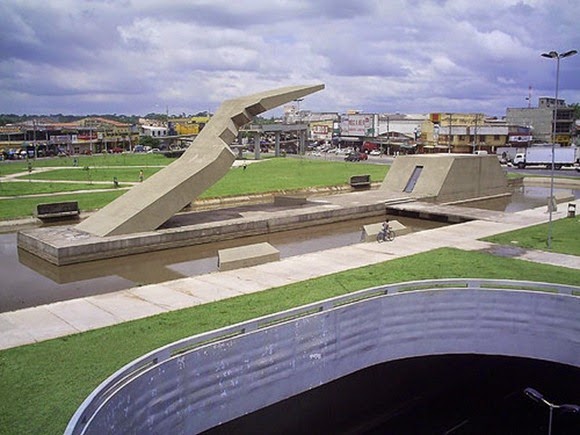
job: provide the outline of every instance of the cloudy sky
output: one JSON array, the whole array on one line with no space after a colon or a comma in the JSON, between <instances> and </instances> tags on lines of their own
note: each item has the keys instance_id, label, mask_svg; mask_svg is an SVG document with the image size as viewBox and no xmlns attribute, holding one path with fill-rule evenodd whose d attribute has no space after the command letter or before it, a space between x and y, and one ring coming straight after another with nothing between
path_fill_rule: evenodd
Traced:
<instances>
[{"instance_id":1,"label":"cloudy sky","mask_svg":"<svg viewBox=\"0 0 580 435\"><path fill-rule=\"evenodd\" d=\"M503 117L506 107L525 107L530 85L534 106L538 97L555 95L556 61L540 57L541 52L580 50L580 1L574 0L122 0L0 0L0 113L33 114L87 114L96 113L145 114L151 112L178 114L217 109L222 100L283 86L324 83L327 89L304 99L300 109L343 112L350 109L374 112L426 113L431 112L480 112ZM569 103L580 102L580 54L560 61L560 96Z\"/></svg>"}]
</instances>

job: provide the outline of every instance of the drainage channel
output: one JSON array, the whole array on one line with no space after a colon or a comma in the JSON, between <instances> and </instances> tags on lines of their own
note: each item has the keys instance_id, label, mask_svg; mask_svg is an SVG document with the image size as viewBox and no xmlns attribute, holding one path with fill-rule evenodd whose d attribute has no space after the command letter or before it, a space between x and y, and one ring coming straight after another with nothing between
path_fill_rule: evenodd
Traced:
<instances>
[{"instance_id":1,"label":"drainage channel","mask_svg":"<svg viewBox=\"0 0 580 435\"><path fill-rule=\"evenodd\" d=\"M136 286L158 283L217 271L217 250L262 242L268 242L279 250L281 258L310 253L360 243L363 225L380 222L379 216L325 225L320 225L301 229L189 247L178 248L58 267L16 247L16 233L0 235L0 273L3 277L3 284L0 290L0 313L43 304L118 291ZM402 217L396 219L413 231L419 231L444 225L444 223Z\"/></svg>"},{"instance_id":2,"label":"drainage channel","mask_svg":"<svg viewBox=\"0 0 580 435\"><path fill-rule=\"evenodd\" d=\"M186 247L59 267L17 248L15 233L0 234L0 273L2 280L0 291L0 313L60 301L113 292L137 286L156 283L213 272L217 270L217 250L255 243L268 242L278 249L282 258L360 243L362 225L380 222L379 216L362 219L311 227L302 229L190 247ZM513 212L545 205L548 192L547 188L527 187L516 189L507 203L495 204L490 209ZM395 218L413 231L419 231L449 224L448 223L398 216ZM565 189L562 193L580 197L580 190ZM490 204L469 204L473 207L486 208Z\"/></svg>"}]
</instances>

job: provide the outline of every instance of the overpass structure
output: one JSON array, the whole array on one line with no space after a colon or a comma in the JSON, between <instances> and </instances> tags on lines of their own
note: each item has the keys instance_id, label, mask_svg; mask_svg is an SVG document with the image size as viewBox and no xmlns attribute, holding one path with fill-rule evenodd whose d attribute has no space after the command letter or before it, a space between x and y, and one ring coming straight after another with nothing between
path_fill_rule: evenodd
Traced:
<instances>
[{"instance_id":1,"label":"overpass structure","mask_svg":"<svg viewBox=\"0 0 580 435\"><path fill-rule=\"evenodd\" d=\"M580 344L577 339L580 328L580 287L522 281L463 279L411 282L378 287L323 301L185 339L156 350L129 364L104 381L81 405L67 426L65 434L130 433L199 433L374 365L408 358L438 355L496 355L554 362L576 368L580 367Z\"/></svg>"},{"instance_id":2,"label":"overpass structure","mask_svg":"<svg viewBox=\"0 0 580 435\"><path fill-rule=\"evenodd\" d=\"M259 159L261 152L261 139L264 134L269 133L273 133L275 138L274 146L275 156L278 157L281 155L281 134L295 134L298 139L285 142L297 143L297 153L301 155L305 153L305 147L308 130L308 124L250 124L243 129L242 131L250 134L253 138L254 155L255 159Z\"/></svg>"}]
</instances>

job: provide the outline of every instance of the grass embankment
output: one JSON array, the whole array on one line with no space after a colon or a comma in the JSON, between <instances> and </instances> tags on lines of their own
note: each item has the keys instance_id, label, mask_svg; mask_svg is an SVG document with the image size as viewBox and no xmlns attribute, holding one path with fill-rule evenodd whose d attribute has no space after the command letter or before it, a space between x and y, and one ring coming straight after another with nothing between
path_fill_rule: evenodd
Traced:
<instances>
[{"instance_id":1,"label":"grass embankment","mask_svg":"<svg viewBox=\"0 0 580 435\"><path fill-rule=\"evenodd\" d=\"M81 190L95 188L94 181L110 181L113 192L101 193L78 192L65 195L0 200L0 220L6 220L32 216L37 204L66 201L78 201L82 211L89 211L101 208L123 193L112 188L112 180L116 177L119 182L138 182L139 171L143 169L145 179L160 169L134 163L162 163L168 164L174 161L158 155L148 155L157 159L144 160L142 155L128 155L124 156L90 157L80 158L79 167L34 173L30 175L31 183L0 182L0 196L9 196L42 193L35 191L35 185L40 189L46 189L46 182L36 184L33 180L69 180ZM245 171L242 167L233 168L220 180L200 196L200 198L213 198L302 189L312 187L326 187L346 185L351 175L370 174L373 181L382 181L388 170L388 166L382 165L283 158L274 158L248 165ZM52 193L67 191L66 183L54 183ZM94 164L84 171L85 160ZM79 180L86 180L86 185L78 184ZM45 161L60 162L59 158ZM123 167L123 157L126 164L130 168ZM26 171L26 165L22 163L22 170ZM115 162L118 168L111 168ZM24 175L23 179L28 179L29 175ZM9 195L2 192L11 191Z\"/></svg>"},{"instance_id":2,"label":"grass embankment","mask_svg":"<svg viewBox=\"0 0 580 435\"><path fill-rule=\"evenodd\" d=\"M128 166L165 166L175 160L166 157L161 154L146 154L140 153L128 154L97 154L90 156L61 157L32 159L27 160L7 161L0 162L0 175L6 175L21 172L28 172L28 164L30 163L33 170L37 168L54 167L85 167Z\"/></svg>"},{"instance_id":3,"label":"grass embankment","mask_svg":"<svg viewBox=\"0 0 580 435\"><path fill-rule=\"evenodd\" d=\"M113 183L103 184L60 183L56 182L35 183L11 182L0 182L0 197L11 197L35 195L43 195L55 193L74 192L84 190L107 189L115 190ZM120 187L129 186L129 185L120 184Z\"/></svg>"},{"instance_id":4,"label":"grass embankment","mask_svg":"<svg viewBox=\"0 0 580 435\"><path fill-rule=\"evenodd\" d=\"M275 158L248 165L246 171L241 167L234 168L223 178L201 195L202 198L208 198L294 190L319 187L328 187L346 185L352 175L370 174L372 181L383 181L389 167L385 165L300 159L288 158Z\"/></svg>"},{"instance_id":5,"label":"grass embankment","mask_svg":"<svg viewBox=\"0 0 580 435\"><path fill-rule=\"evenodd\" d=\"M434 251L265 291L186 309L46 342L0 351L0 432L5 433L33 433L54 434L61 433L77 407L100 382L128 362L154 349L185 337L290 308L377 285L421 279L460 277L522 279L569 284L577 284L580 280L579 271L489 255L489 254L448 249Z\"/></svg>"},{"instance_id":6,"label":"grass embankment","mask_svg":"<svg viewBox=\"0 0 580 435\"><path fill-rule=\"evenodd\" d=\"M109 182L112 184L114 178L117 178L118 182L139 182L139 176L141 169L145 179L164 168L161 167L109 167L86 167L55 169L55 170L39 172L17 177L20 179L33 181L38 180L80 181L85 181L89 185L93 182Z\"/></svg>"},{"instance_id":7,"label":"grass embankment","mask_svg":"<svg viewBox=\"0 0 580 435\"><path fill-rule=\"evenodd\" d=\"M36 205L42 203L48 203L72 201L78 201L80 210L84 211L99 209L123 194L125 190L114 189L109 192L103 192L85 193L81 194L77 193L39 197L31 197L8 199L0 200L0 220L8 220L32 216L36 209Z\"/></svg>"},{"instance_id":8,"label":"grass embankment","mask_svg":"<svg viewBox=\"0 0 580 435\"><path fill-rule=\"evenodd\" d=\"M528 249L543 250L547 250L547 241L549 224L547 223L530 227L485 238L482 240L502 245L515 246ZM552 243L551 252L580 256L580 218L576 217L556 220L552 222Z\"/></svg>"}]
</instances>

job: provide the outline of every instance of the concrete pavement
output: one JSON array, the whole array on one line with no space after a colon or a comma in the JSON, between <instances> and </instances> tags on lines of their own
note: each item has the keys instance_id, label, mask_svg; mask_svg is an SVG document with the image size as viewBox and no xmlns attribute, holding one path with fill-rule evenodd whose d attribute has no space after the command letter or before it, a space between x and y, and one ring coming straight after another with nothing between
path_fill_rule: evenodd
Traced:
<instances>
[{"instance_id":1,"label":"concrete pavement","mask_svg":"<svg viewBox=\"0 0 580 435\"><path fill-rule=\"evenodd\" d=\"M364 243L285 258L278 262L229 271L217 272L100 295L54 303L0 314L0 350L37 342L146 317L161 313L260 291L279 286L382 262L444 247L451 247L467 250L493 249L493 244L477 240L484 237L547 222L548 218L545 206L539 208L503 215L496 220L478 220L427 230L398 237L393 242L381 243ZM515 251L515 257L528 261L557 265L578 270L580 283L580 257L536 251ZM562 204L557 212L553 212L553 219L566 218L567 208Z\"/></svg>"}]
</instances>

